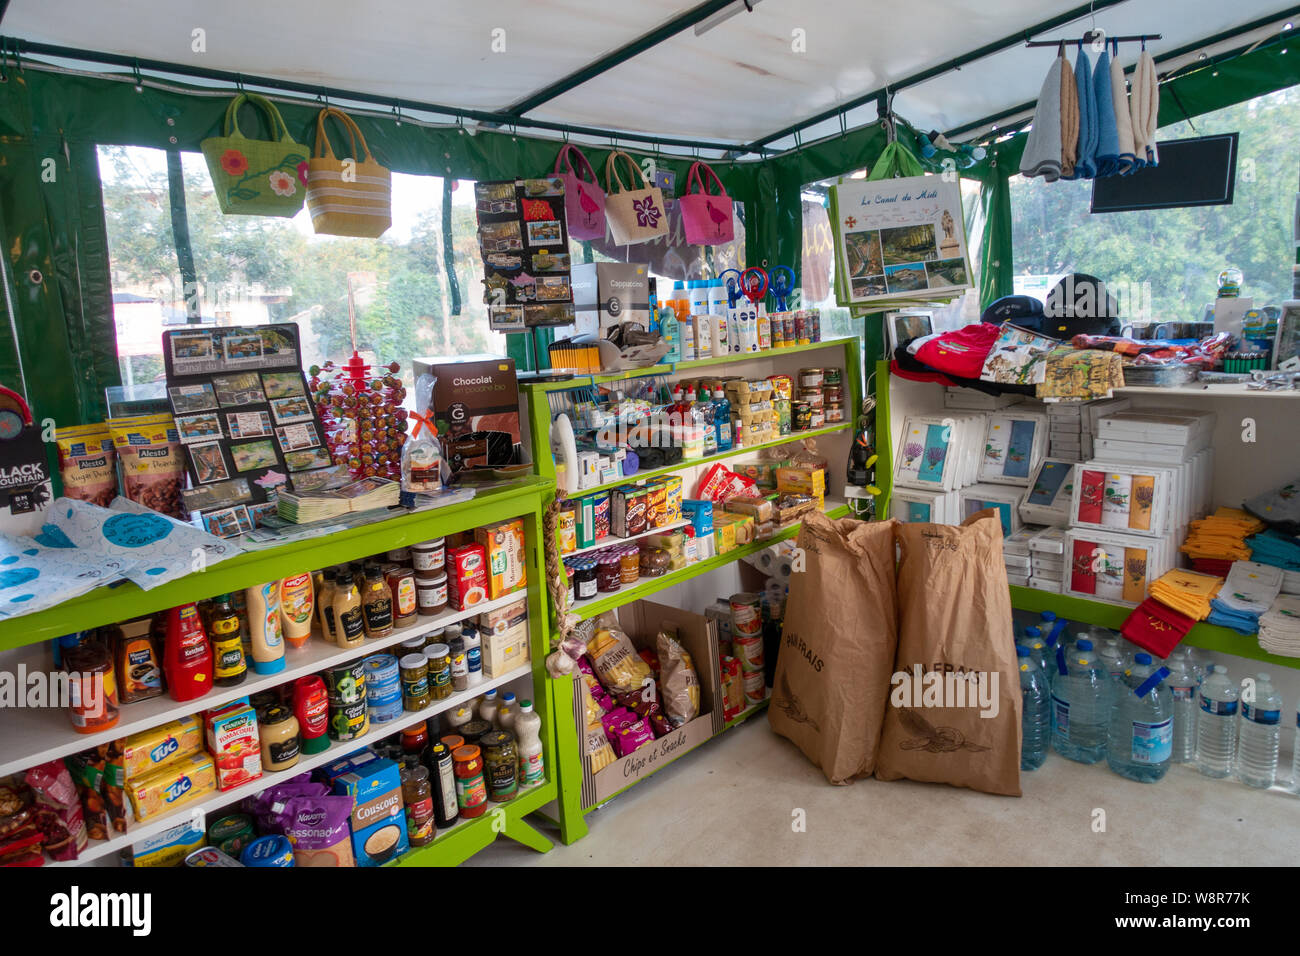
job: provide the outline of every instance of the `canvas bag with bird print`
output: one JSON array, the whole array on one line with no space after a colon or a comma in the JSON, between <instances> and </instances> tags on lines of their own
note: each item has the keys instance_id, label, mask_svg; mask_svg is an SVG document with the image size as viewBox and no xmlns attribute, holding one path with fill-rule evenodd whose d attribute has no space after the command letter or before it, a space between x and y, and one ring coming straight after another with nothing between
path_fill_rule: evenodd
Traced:
<instances>
[{"instance_id":1,"label":"canvas bag with bird print","mask_svg":"<svg viewBox=\"0 0 1300 956\"><path fill-rule=\"evenodd\" d=\"M792 575L768 716L771 729L793 742L834 784L843 785L873 772L894 662L897 638L894 520L868 523L854 519L831 520L814 511L805 517L797 543L803 554L803 568Z\"/></svg>"},{"instance_id":2,"label":"canvas bag with bird print","mask_svg":"<svg viewBox=\"0 0 1300 956\"><path fill-rule=\"evenodd\" d=\"M686 184L686 193L678 199L686 243L694 245L718 245L734 241L733 202L713 169L707 163L695 162L689 169ZM710 194L709 178L718 190L718 194ZM700 186L700 193L693 192L695 186Z\"/></svg>"},{"instance_id":3,"label":"canvas bag with bird print","mask_svg":"<svg viewBox=\"0 0 1300 956\"><path fill-rule=\"evenodd\" d=\"M957 526L901 522L895 530L901 557L897 577L899 636L895 668L875 770L878 779L936 782L998 794L1019 796L1022 700L1014 641L1012 612L1002 550L1002 525L994 509L984 509Z\"/></svg>"}]
</instances>

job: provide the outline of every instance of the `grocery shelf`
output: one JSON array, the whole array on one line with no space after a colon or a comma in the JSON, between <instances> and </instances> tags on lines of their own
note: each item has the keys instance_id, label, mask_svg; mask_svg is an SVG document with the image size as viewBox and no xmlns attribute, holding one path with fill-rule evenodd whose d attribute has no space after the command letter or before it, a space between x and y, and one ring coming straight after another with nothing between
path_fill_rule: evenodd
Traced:
<instances>
[{"instance_id":1,"label":"grocery shelf","mask_svg":"<svg viewBox=\"0 0 1300 956\"><path fill-rule=\"evenodd\" d=\"M115 727L93 734L75 733L64 709L51 707L17 707L8 709L0 742L0 777L49 760L67 756L205 710L209 710L266 689L395 647L399 643L525 599L526 593L521 590L462 611L452 609L418 620L414 625L396 630L388 637L366 641L360 648L340 648L315 634L302 648L285 647L286 668L274 674L256 675L250 666L246 681L234 687L216 688L200 698L179 704L167 694L121 707L121 717Z\"/></svg>"},{"instance_id":2,"label":"grocery shelf","mask_svg":"<svg viewBox=\"0 0 1300 956\"><path fill-rule=\"evenodd\" d=\"M1010 586L1013 608L1030 611L1051 611L1068 620L1118 630L1134 608L1025 587ZM1196 624L1182 641L1188 645L1203 649L1261 661L1274 666L1300 669L1300 658L1291 658L1271 654L1261 649L1255 635L1243 635L1232 629L1201 622Z\"/></svg>"},{"instance_id":3,"label":"grocery shelf","mask_svg":"<svg viewBox=\"0 0 1300 956\"><path fill-rule=\"evenodd\" d=\"M726 722L723 729L727 730L739 725L761 711L765 710L771 702L771 689L767 687L766 692L767 695L764 700L753 704Z\"/></svg>"},{"instance_id":4,"label":"grocery shelf","mask_svg":"<svg viewBox=\"0 0 1300 956\"><path fill-rule=\"evenodd\" d=\"M533 664L531 660L509 672L456 693L419 711L404 711L400 717L381 723L372 723L366 735L350 741L333 741L326 750L318 754L302 756L294 766L283 771L265 772L261 777L242 786L214 793L178 808L173 812L135 823L127 834L116 834L108 840L91 842L82 852L78 860L55 865L77 865L121 850L190 818L226 807L273 786L357 751L377 739L382 739L470 701L493 689L530 675ZM555 797L555 785L549 782L527 793L549 793L548 800ZM467 827L477 822L492 823L491 817L486 815L466 823Z\"/></svg>"},{"instance_id":5,"label":"grocery shelf","mask_svg":"<svg viewBox=\"0 0 1300 956\"><path fill-rule=\"evenodd\" d=\"M748 544L656 577L643 577L635 584L622 587L617 591L570 604L569 612L585 620L645 597L763 550L778 542L796 536L801 526L801 522L782 530L771 537ZM827 498L825 515L832 519L848 516L849 506L841 499Z\"/></svg>"},{"instance_id":6,"label":"grocery shelf","mask_svg":"<svg viewBox=\"0 0 1300 956\"><path fill-rule=\"evenodd\" d=\"M536 497L551 491L553 483L543 478L529 477L505 487L484 492L469 501L405 514L312 539L298 540L275 547L239 553L229 559L146 591L127 581L114 587L100 587L82 596L40 612L0 620L0 651L148 614L215 595L239 590L302 572L357 559L502 519L531 513L537 508Z\"/></svg>"},{"instance_id":7,"label":"grocery shelf","mask_svg":"<svg viewBox=\"0 0 1300 956\"><path fill-rule=\"evenodd\" d=\"M735 447L730 450L699 458L683 459L673 464L653 469L640 471L633 475L600 485L566 492L569 497L576 498L607 491L630 484L634 484L648 479L680 471L686 468L719 462L762 449L852 429L855 425L850 420L818 429L795 431L766 442Z\"/></svg>"},{"instance_id":8,"label":"grocery shelf","mask_svg":"<svg viewBox=\"0 0 1300 956\"><path fill-rule=\"evenodd\" d=\"M1244 383L1220 384L1201 384L1195 382L1184 385L1169 387L1141 386L1124 386L1113 390L1116 394L1133 395L1166 395L1184 397L1294 399L1300 399L1300 389L1278 389L1274 390L1248 389Z\"/></svg>"},{"instance_id":9,"label":"grocery shelf","mask_svg":"<svg viewBox=\"0 0 1300 956\"><path fill-rule=\"evenodd\" d=\"M561 391L584 386L593 386L655 375L669 375L698 369L771 359L833 347L842 347L847 343L858 344L857 337L836 337L805 345L794 346L670 363L662 363L646 367L603 373L576 373L572 379L521 384L521 390L531 394Z\"/></svg>"},{"instance_id":10,"label":"grocery shelf","mask_svg":"<svg viewBox=\"0 0 1300 956\"><path fill-rule=\"evenodd\" d=\"M666 533L685 526L691 523L688 519L649 529L636 535L621 537L613 535L604 536L591 545L569 552L561 554L563 558L568 558L594 551L613 545L625 544L650 535Z\"/></svg>"}]
</instances>

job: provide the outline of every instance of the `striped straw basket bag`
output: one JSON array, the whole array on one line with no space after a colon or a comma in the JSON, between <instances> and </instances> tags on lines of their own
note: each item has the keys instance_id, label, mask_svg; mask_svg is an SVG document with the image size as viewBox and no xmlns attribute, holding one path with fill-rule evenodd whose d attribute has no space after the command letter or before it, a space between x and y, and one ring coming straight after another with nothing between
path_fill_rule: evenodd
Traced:
<instances>
[{"instance_id":1,"label":"striped straw basket bag","mask_svg":"<svg viewBox=\"0 0 1300 956\"><path fill-rule=\"evenodd\" d=\"M314 155L308 161L306 199L315 233L364 238L378 238L391 226L391 172L375 161L361 132L353 120L340 110L325 107L318 116ZM352 156L341 160L335 157L325 127L326 116L337 118L351 138ZM358 144L365 160L358 158Z\"/></svg>"}]
</instances>

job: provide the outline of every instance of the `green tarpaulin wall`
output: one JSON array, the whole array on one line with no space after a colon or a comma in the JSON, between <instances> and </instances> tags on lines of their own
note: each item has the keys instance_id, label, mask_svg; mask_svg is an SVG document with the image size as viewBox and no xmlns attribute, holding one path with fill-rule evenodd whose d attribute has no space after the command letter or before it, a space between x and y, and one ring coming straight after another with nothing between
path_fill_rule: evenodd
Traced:
<instances>
[{"instance_id":1,"label":"green tarpaulin wall","mask_svg":"<svg viewBox=\"0 0 1300 956\"><path fill-rule=\"evenodd\" d=\"M167 90L146 84L138 90L133 79L62 74L10 66L0 78L0 239L4 244L9 319L0 335L0 383L25 389L36 416L62 426L102 420L104 387L119 384L106 231L96 151L98 144L136 145L166 150L198 151L200 140L216 134L231 93L169 83ZM784 263L799 269L802 244L802 186L872 165L887 142L883 126L874 123L763 161L713 164L732 196L745 203L749 263ZM540 174L552 170L559 143L506 132L480 131L473 135L458 127L434 129L390 118L353 113L377 157L396 172L481 180ZM1159 122L1163 125L1300 83L1300 57L1282 56L1280 43L1271 43L1226 62L1179 77L1165 85ZM1011 209L1007 178L1016 171L1025 136L1019 135L989 147L987 158L960 173L981 183L984 219L980 297L984 304L1011 291ZM319 103L279 102L293 137L309 144ZM683 182L691 158L656 157ZM917 153L915 132L899 122L899 139ZM598 169L607 151L583 147ZM879 349L879 342L868 340L868 351Z\"/></svg>"}]
</instances>

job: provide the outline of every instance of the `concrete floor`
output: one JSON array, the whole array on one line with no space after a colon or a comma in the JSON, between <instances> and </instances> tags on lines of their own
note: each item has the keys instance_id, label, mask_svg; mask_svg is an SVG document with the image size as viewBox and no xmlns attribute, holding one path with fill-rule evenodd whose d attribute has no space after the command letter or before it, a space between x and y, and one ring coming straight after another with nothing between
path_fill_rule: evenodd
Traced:
<instances>
[{"instance_id":1,"label":"concrete floor","mask_svg":"<svg viewBox=\"0 0 1300 956\"><path fill-rule=\"evenodd\" d=\"M1008 865L1187 866L1240 864L1293 865L1300 857L1300 798L1278 790L1257 793L1231 780L1209 780L1189 767L1175 765L1158 784L1144 785L1118 777L1103 764L1083 766L1051 754L1042 769L1021 775L1023 797L1010 799L939 785L861 780L847 787L832 787L793 745L769 731L765 714L756 717L683 757L587 817L589 836L543 855L501 839L466 864L494 866L672 865ZM795 810L804 810L806 832L792 832ZM1104 833L1093 830L1098 810L1104 811Z\"/></svg>"}]
</instances>

